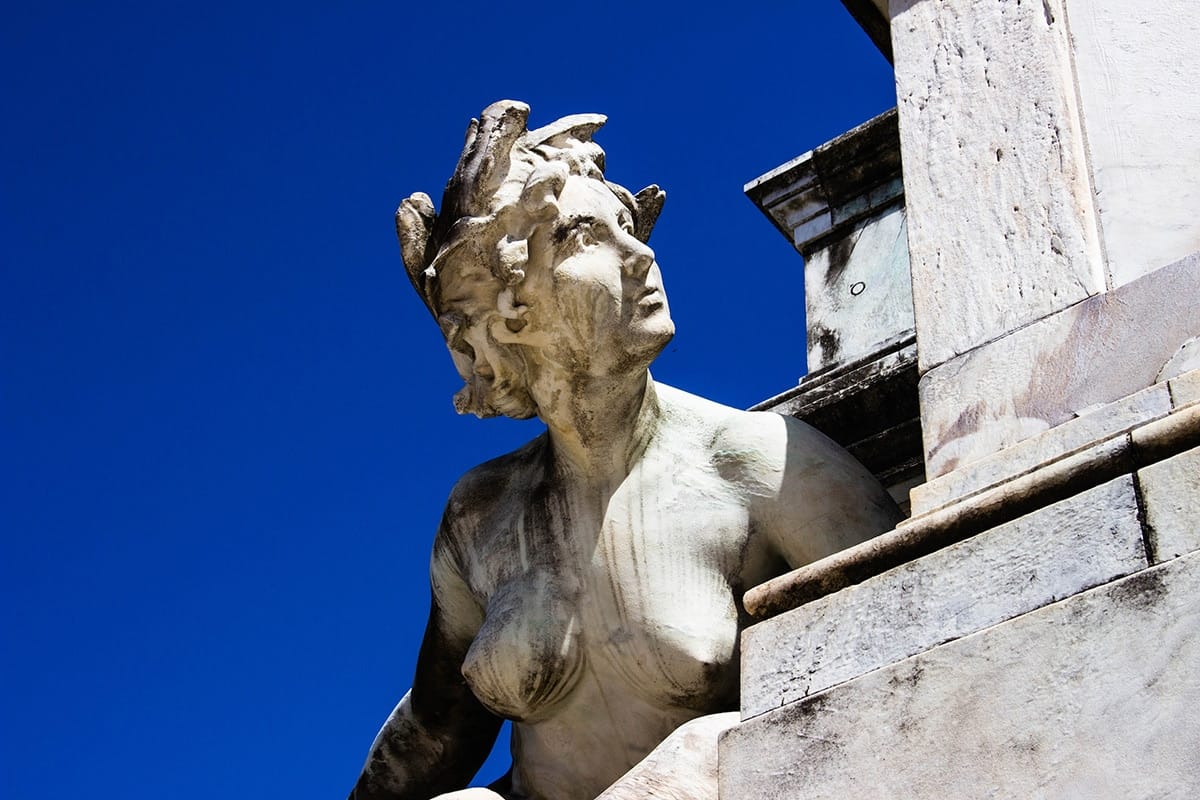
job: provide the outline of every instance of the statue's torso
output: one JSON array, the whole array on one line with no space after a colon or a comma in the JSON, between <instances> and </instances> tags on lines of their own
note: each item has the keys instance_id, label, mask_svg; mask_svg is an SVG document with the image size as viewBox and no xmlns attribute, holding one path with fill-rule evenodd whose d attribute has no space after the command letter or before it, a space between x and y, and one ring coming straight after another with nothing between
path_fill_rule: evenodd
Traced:
<instances>
[{"instance_id":1,"label":"statue's torso","mask_svg":"<svg viewBox=\"0 0 1200 800\"><path fill-rule=\"evenodd\" d=\"M703 419L652 441L625 479L615 486L589 485L553 468L545 442L525 448L495 477L505 483L470 515L473 529L462 531L462 576L487 613L462 669L477 696L495 712L518 721L518 782L523 774L533 796L592 797L640 759L681 723L705 713L736 708L737 701L737 636L744 618L740 606L741 591L779 568L754 530L750 497L725 454L715 450Z\"/></svg>"}]
</instances>

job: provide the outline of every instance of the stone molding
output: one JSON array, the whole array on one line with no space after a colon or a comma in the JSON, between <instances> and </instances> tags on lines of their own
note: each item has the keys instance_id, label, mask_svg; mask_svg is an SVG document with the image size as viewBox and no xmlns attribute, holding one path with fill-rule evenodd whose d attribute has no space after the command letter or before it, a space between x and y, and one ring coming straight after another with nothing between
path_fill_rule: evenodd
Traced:
<instances>
[{"instance_id":1,"label":"stone molding","mask_svg":"<svg viewBox=\"0 0 1200 800\"><path fill-rule=\"evenodd\" d=\"M922 557L1049 504L1200 445L1200 402L1191 402L1171 413L1042 465L1035 470L924 515L904 521L892 531L788 573L749 590L744 597L745 608L756 620L766 619L864 581L893 568Z\"/></svg>"},{"instance_id":2,"label":"stone molding","mask_svg":"<svg viewBox=\"0 0 1200 800\"><path fill-rule=\"evenodd\" d=\"M891 109L836 138L768 172L745 185L744 192L806 259L827 236L870 215L902 198L901 162L896 109Z\"/></svg>"},{"instance_id":3,"label":"stone molding","mask_svg":"<svg viewBox=\"0 0 1200 800\"><path fill-rule=\"evenodd\" d=\"M1200 694L1194 666L1200 659L1200 553L1193 552L941 645L744 722L724 733L720 743L720 796L754 800L866 797L929 798L1119 798L1184 800L1193 797L1200 782L1200 726L1196 725Z\"/></svg>"},{"instance_id":4,"label":"stone molding","mask_svg":"<svg viewBox=\"0 0 1200 800\"><path fill-rule=\"evenodd\" d=\"M1088 448L1101 441L1172 413L1172 404L1168 383L1161 383L1099 408L1020 442L983 459L945 474L914 488L911 492L911 505L914 515L924 515L1046 466L1064 457Z\"/></svg>"}]
</instances>

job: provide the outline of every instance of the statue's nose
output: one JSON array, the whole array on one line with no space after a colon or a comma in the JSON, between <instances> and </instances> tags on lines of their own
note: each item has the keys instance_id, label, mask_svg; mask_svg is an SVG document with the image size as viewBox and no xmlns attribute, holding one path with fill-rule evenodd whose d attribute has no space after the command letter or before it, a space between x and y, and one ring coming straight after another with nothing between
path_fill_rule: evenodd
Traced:
<instances>
[{"instance_id":1,"label":"statue's nose","mask_svg":"<svg viewBox=\"0 0 1200 800\"><path fill-rule=\"evenodd\" d=\"M645 276L654 262L655 255L652 249L633 236L627 236L628 241L624 261L625 269L634 277L641 278Z\"/></svg>"}]
</instances>

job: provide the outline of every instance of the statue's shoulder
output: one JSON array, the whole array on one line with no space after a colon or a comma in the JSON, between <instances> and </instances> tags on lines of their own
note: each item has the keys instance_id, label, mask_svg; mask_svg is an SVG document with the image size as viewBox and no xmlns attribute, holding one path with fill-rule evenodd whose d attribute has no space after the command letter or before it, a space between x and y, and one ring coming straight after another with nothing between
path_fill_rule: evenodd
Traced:
<instances>
[{"instance_id":1,"label":"statue's shoulder","mask_svg":"<svg viewBox=\"0 0 1200 800\"><path fill-rule=\"evenodd\" d=\"M727 406L687 392L659 384L660 396L673 415L686 421L686 427L697 435L703 437L705 446L719 459L753 460L766 465L782 461L786 453L790 427L797 421L772 412L748 411Z\"/></svg>"},{"instance_id":2,"label":"statue's shoulder","mask_svg":"<svg viewBox=\"0 0 1200 800\"><path fill-rule=\"evenodd\" d=\"M446 507L446 522L451 523L458 521L465 516L488 515L503 507L509 506L515 493L525 494L541 472L546 444L546 435L542 434L516 450L480 464L467 471L456 483L452 489Z\"/></svg>"},{"instance_id":3,"label":"statue's shoulder","mask_svg":"<svg viewBox=\"0 0 1200 800\"><path fill-rule=\"evenodd\" d=\"M796 418L769 411L748 411L729 407L677 389L660 385L660 395L676 417L688 420L684 427L703 437L705 445L718 465L723 467L740 466L739 474L761 478L790 466L794 468L802 464L817 466L844 461L847 457L841 448L810 425Z\"/></svg>"}]
</instances>

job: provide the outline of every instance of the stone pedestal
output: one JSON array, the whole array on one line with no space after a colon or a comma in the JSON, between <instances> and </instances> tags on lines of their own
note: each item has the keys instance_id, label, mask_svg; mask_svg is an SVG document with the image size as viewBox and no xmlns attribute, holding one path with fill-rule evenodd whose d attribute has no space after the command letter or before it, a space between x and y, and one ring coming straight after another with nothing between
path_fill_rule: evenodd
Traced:
<instances>
[{"instance_id":1,"label":"stone pedestal","mask_svg":"<svg viewBox=\"0 0 1200 800\"><path fill-rule=\"evenodd\" d=\"M743 636L742 723L721 739L721 792L727 798L918 797L1191 797L1200 791L1200 686L1191 664L1200 661L1200 188L1200 6L1176 0L1152 5L1076 0L1024 3L983 0L890 0L887 48L895 63L908 252L911 271L924 482L911 488L911 516L891 532L749 590L744 605L758 621ZM884 3L846 0L857 19L885 16Z\"/></svg>"}]
</instances>

